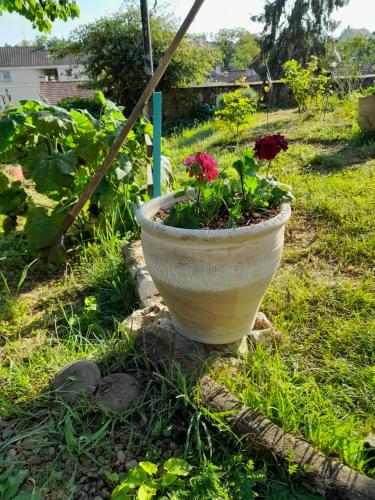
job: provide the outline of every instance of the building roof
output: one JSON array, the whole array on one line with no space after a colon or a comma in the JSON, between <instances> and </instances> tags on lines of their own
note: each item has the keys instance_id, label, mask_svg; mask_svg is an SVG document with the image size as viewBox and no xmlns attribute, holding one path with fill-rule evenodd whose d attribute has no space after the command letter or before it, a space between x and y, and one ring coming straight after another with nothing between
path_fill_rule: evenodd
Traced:
<instances>
[{"instance_id":1,"label":"building roof","mask_svg":"<svg viewBox=\"0 0 375 500\"><path fill-rule=\"evenodd\" d=\"M362 35L363 36L371 37L372 35L370 31L365 28L358 29L348 26L341 34L339 37L339 41L343 42L354 36Z\"/></svg>"},{"instance_id":2,"label":"building roof","mask_svg":"<svg viewBox=\"0 0 375 500\"><path fill-rule=\"evenodd\" d=\"M247 83L260 80L260 76L252 69L248 70L242 70L230 69L226 70L224 69L211 74L210 80L217 82L226 83L235 83L244 78Z\"/></svg>"},{"instance_id":3,"label":"building roof","mask_svg":"<svg viewBox=\"0 0 375 500\"><path fill-rule=\"evenodd\" d=\"M75 56L69 55L63 58L58 58L51 56L47 48L40 47L0 47L0 68L23 67L33 67L31 66L39 67L77 64L79 62Z\"/></svg>"},{"instance_id":4,"label":"building roof","mask_svg":"<svg viewBox=\"0 0 375 500\"><path fill-rule=\"evenodd\" d=\"M40 97L47 103L51 105L55 105L62 99L68 97L76 97L89 98L93 97L93 90L87 89L81 87L82 82L73 81L69 82L57 81L49 81L47 82L40 82L39 93Z\"/></svg>"}]
</instances>

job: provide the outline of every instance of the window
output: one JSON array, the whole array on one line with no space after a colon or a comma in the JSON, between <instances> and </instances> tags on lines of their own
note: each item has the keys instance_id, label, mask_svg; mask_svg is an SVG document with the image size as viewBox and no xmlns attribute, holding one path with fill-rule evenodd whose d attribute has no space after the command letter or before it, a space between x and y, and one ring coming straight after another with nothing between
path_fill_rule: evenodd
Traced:
<instances>
[{"instance_id":1,"label":"window","mask_svg":"<svg viewBox=\"0 0 375 500\"><path fill-rule=\"evenodd\" d=\"M1 71L0 72L0 81L10 81L11 79L10 72L5 70Z\"/></svg>"}]
</instances>

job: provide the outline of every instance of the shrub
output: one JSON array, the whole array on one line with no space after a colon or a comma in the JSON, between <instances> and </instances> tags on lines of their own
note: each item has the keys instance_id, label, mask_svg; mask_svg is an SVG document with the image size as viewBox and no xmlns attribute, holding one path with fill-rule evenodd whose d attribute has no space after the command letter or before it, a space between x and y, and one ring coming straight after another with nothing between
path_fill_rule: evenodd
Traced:
<instances>
[{"instance_id":1,"label":"shrub","mask_svg":"<svg viewBox=\"0 0 375 500\"><path fill-rule=\"evenodd\" d=\"M297 103L298 109L300 114L304 113L310 115L317 111L321 111L324 103L324 98L328 91L329 83L327 73L323 68L319 70L319 60L315 57L311 57L305 68L298 62L294 59L285 62L283 66L284 70L284 76L283 80L291 90L294 97Z\"/></svg>"},{"instance_id":2,"label":"shrub","mask_svg":"<svg viewBox=\"0 0 375 500\"><path fill-rule=\"evenodd\" d=\"M238 89L235 91L218 97L218 108L215 112L215 123L220 127L229 130L236 138L238 143L242 133L246 127L252 123L255 114L257 110L257 102L256 98L249 94L249 90L247 87Z\"/></svg>"},{"instance_id":3,"label":"shrub","mask_svg":"<svg viewBox=\"0 0 375 500\"><path fill-rule=\"evenodd\" d=\"M101 115L103 108L103 103L96 97L91 98L73 97L66 97L58 102L57 106L65 109L69 111L72 109L81 110L85 110L89 112L94 118L99 119Z\"/></svg>"}]
</instances>

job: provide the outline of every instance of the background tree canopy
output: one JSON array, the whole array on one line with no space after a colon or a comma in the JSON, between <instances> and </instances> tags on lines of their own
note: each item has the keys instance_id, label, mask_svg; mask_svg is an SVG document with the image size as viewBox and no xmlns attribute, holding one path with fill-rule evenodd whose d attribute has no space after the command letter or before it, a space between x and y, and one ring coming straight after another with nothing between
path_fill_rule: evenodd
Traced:
<instances>
[{"instance_id":1,"label":"background tree canopy","mask_svg":"<svg viewBox=\"0 0 375 500\"><path fill-rule=\"evenodd\" d=\"M127 7L125 11L84 26L73 32L70 41L66 43L64 48L57 51L61 54L70 53L81 55L88 75L92 81L93 85L104 91L109 98L125 106L126 114L133 107L144 89L146 82L140 11L139 7L134 4ZM212 70L215 63L219 58L217 51L204 41L196 37L187 35L182 42L159 85L159 89L163 91L173 87L186 85L192 82L202 81L204 75ZM173 17L163 14L155 14L150 18L151 25L154 65L157 66L177 31L177 22Z\"/></svg>"},{"instance_id":2,"label":"background tree canopy","mask_svg":"<svg viewBox=\"0 0 375 500\"><path fill-rule=\"evenodd\" d=\"M331 32L337 27L337 23L332 20L331 16L335 9L348 5L349 0L266 0L262 15L252 17L253 21L262 22L264 26L261 47L261 55L257 61L257 69L263 77L266 73L266 61L273 78L281 76L283 63L292 58L303 64L307 62L311 55L320 56L324 54L325 46Z\"/></svg>"},{"instance_id":3,"label":"background tree canopy","mask_svg":"<svg viewBox=\"0 0 375 500\"><path fill-rule=\"evenodd\" d=\"M222 52L222 62L225 67L233 66L239 69L251 68L255 56L259 53L259 46L257 38L247 30L242 28L236 28L234 29L222 29L218 31L213 40L215 45Z\"/></svg>"},{"instance_id":4,"label":"background tree canopy","mask_svg":"<svg viewBox=\"0 0 375 500\"><path fill-rule=\"evenodd\" d=\"M75 18L79 16L79 8L74 0L0 0L0 16L3 10L11 13L16 12L33 23L33 26L41 31L49 31L51 27L51 22L59 19L65 21L66 21L70 18Z\"/></svg>"}]
</instances>

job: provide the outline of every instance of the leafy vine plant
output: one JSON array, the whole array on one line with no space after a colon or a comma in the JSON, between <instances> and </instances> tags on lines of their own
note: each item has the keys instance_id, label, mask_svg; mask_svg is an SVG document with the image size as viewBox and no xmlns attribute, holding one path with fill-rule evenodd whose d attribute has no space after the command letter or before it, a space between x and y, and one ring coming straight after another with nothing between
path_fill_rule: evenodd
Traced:
<instances>
[{"instance_id":1,"label":"leafy vine plant","mask_svg":"<svg viewBox=\"0 0 375 500\"><path fill-rule=\"evenodd\" d=\"M4 163L16 163L22 166L26 179L25 183L10 180L0 166L0 214L5 216L2 229L7 232L20 228L20 218L25 218L23 230L30 252L36 256L42 256L51 243L62 221L101 162L106 156L126 119L121 108L106 100L101 92L97 92L94 97L101 107L100 118L95 118L86 110L66 110L60 107L48 106L32 100L20 101L20 106L7 109L0 117L0 157ZM107 216L116 211L119 215L119 229L131 230L136 228L130 206L137 198L147 198L146 190L139 185L148 161L144 145L144 132L152 133L152 126L142 118L129 137L110 169L81 215L76 231L91 236L93 224L103 223ZM35 196L36 192L43 196Z\"/></svg>"}]
</instances>

